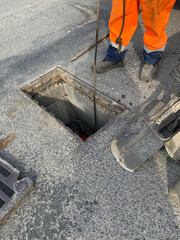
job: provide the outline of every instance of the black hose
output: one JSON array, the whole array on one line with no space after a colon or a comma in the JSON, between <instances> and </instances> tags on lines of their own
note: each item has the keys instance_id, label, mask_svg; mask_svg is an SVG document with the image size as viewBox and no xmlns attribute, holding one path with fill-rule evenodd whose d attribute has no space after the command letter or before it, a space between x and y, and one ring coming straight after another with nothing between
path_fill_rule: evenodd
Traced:
<instances>
[{"instance_id":1,"label":"black hose","mask_svg":"<svg viewBox=\"0 0 180 240\"><path fill-rule=\"evenodd\" d=\"M97 58L97 54L98 38L99 23L100 7L100 0L97 0L97 14L96 29L96 34L95 49L94 64L94 74L93 89L93 95L94 111L94 126L96 132L97 130L97 120L96 105L96 68Z\"/></svg>"},{"instance_id":2,"label":"black hose","mask_svg":"<svg viewBox=\"0 0 180 240\"><path fill-rule=\"evenodd\" d=\"M125 20L125 12L126 2L125 1L127 0L123 0L123 21L121 29L119 36L116 40L116 44L119 44L119 49L118 47L119 54L121 52L122 44L122 40L121 36L124 28Z\"/></svg>"}]
</instances>

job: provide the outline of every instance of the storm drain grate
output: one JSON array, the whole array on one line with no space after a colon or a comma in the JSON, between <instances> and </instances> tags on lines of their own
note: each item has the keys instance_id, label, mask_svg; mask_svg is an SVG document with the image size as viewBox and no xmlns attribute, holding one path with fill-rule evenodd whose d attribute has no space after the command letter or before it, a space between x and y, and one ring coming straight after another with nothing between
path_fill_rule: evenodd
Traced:
<instances>
[{"instance_id":1,"label":"storm drain grate","mask_svg":"<svg viewBox=\"0 0 180 240\"><path fill-rule=\"evenodd\" d=\"M64 125L66 127L70 128L73 133L81 137L82 140L86 140L89 136L95 133L94 123L93 100L93 88L89 85L70 74L59 67L57 68L24 87L22 90L35 101L42 106ZM125 111L127 108L123 105L117 102L105 95L98 91L97 92L96 97L97 107L97 122L98 130L103 127L106 123L115 118L119 114Z\"/></svg>"},{"instance_id":2,"label":"storm drain grate","mask_svg":"<svg viewBox=\"0 0 180 240\"><path fill-rule=\"evenodd\" d=\"M22 201L33 188L33 184L31 180L28 178L24 178L20 180L18 180L20 172L15 168L14 168L4 160L0 159L0 224L2 224L8 217L12 212Z\"/></svg>"}]
</instances>

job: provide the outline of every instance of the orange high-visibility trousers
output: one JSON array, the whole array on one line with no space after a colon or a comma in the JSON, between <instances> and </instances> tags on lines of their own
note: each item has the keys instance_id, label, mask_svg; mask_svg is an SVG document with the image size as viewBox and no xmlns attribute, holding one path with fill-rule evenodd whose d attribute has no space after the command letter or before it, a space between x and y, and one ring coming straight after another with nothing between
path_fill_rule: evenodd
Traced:
<instances>
[{"instance_id":1,"label":"orange high-visibility trousers","mask_svg":"<svg viewBox=\"0 0 180 240\"><path fill-rule=\"evenodd\" d=\"M122 35L121 34L122 41L122 45L126 47L131 39L137 27L138 23L139 1L141 6L143 23L146 29L144 35L144 47L147 52L158 51L163 51L165 47L167 40L167 36L165 30L166 26L168 22L171 10L176 0L125 0L126 2L125 19L125 23ZM116 40L120 33L122 25L123 19L123 0L112 0L112 9L109 21L110 39L112 45L116 45Z\"/></svg>"}]
</instances>

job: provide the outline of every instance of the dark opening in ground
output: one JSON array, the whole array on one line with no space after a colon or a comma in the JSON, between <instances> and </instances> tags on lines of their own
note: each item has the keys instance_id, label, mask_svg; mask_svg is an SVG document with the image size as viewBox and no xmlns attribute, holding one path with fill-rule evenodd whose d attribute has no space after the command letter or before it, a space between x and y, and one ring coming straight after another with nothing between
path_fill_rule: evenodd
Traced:
<instances>
[{"instance_id":1,"label":"dark opening in ground","mask_svg":"<svg viewBox=\"0 0 180 240\"><path fill-rule=\"evenodd\" d=\"M5 203L0 197L0 209Z\"/></svg>"},{"instance_id":2,"label":"dark opening in ground","mask_svg":"<svg viewBox=\"0 0 180 240\"><path fill-rule=\"evenodd\" d=\"M0 174L1 174L6 177L8 177L10 174L10 172L1 165L0 166Z\"/></svg>"},{"instance_id":3,"label":"dark opening in ground","mask_svg":"<svg viewBox=\"0 0 180 240\"><path fill-rule=\"evenodd\" d=\"M11 197L14 193L14 191L4 183L0 180L0 190L4 192L8 197Z\"/></svg>"},{"instance_id":4,"label":"dark opening in ground","mask_svg":"<svg viewBox=\"0 0 180 240\"><path fill-rule=\"evenodd\" d=\"M81 137L82 140L86 140L89 136L95 134L94 119L93 94L93 88L89 85L78 79L67 72L58 67L56 69L36 80L22 89L25 93L32 97L32 99L37 101L39 105L44 106L47 111L51 113L75 134ZM107 96L98 91L96 95L97 106L96 104L97 112L97 120L98 130L111 120L117 115L123 112L126 108L125 106L113 100Z\"/></svg>"}]
</instances>

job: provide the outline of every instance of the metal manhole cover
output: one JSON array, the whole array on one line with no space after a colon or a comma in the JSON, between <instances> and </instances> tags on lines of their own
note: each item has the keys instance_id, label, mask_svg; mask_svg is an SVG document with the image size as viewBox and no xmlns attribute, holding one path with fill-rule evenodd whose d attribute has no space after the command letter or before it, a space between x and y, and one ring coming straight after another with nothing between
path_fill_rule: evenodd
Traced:
<instances>
[{"instance_id":1,"label":"metal manhole cover","mask_svg":"<svg viewBox=\"0 0 180 240\"><path fill-rule=\"evenodd\" d=\"M13 211L23 200L34 187L32 182L29 178L25 178L18 180L20 172L15 168L5 161L0 158L0 225L6 220Z\"/></svg>"}]
</instances>

